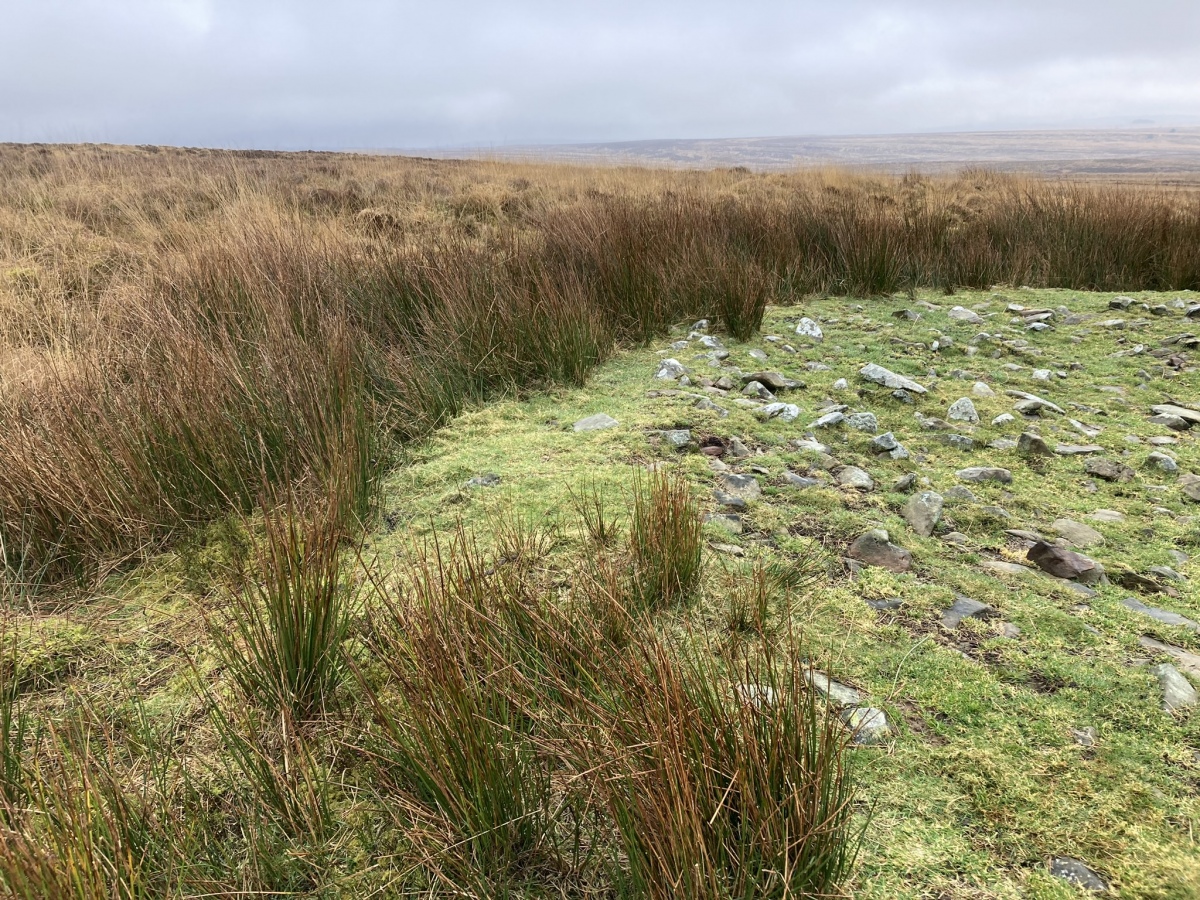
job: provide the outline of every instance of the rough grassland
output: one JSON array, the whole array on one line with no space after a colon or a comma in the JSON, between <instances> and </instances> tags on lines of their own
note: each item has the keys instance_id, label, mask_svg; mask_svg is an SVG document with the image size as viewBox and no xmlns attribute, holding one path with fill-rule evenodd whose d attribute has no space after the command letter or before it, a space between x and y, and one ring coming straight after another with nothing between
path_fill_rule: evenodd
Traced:
<instances>
[{"instance_id":1,"label":"rough grassland","mask_svg":"<svg viewBox=\"0 0 1200 900\"><path fill-rule=\"evenodd\" d=\"M656 430L691 426L694 434L739 435L763 454L747 461L765 468L763 499L749 510L741 537L710 527L713 542L740 545L751 558L797 549L806 537L830 549L831 577L797 606L807 635L828 653L834 678L857 687L900 726L887 750L863 750L875 811L856 887L863 897L1069 897L1075 892L1046 876L1046 860L1057 855L1080 858L1111 878L1121 897L1187 897L1200 893L1200 846L1197 842L1200 718L1165 714L1148 663L1165 661L1139 646L1139 635L1200 651L1200 636L1185 628L1160 625L1120 605L1132 592L1109 584L1091 601L1039 574L1001 579L978 568L981 559L1023 561L1025 547L1004 529L1029 529L1052 535L1051 522L1062 517L1084 522L1096 508L1125 513L1122 523L1091 523L1105 536L1105 545L1085 550L1111 570L1173 564L1189 577L1174 597L1139 597L1200 621L1194 557L1200 552L1200 508L1184 498L1169 476L1144 469L1148 436L1173 433L1145 422L1151 403L1200 396L1200 381L1192 371L1168 382L1154 358L1111 354L1190 330L1177 308L1165 319L1107 311L1108 296L1056 291L1005 291L1007 300L1031 307L1063 305L1094 320L1034 335L1008 323L1007 302L990 293L928 296L942 311L926 310L904 298L863 306L833 299L769 312L763 333L780 335L800 352L790 356L766 341L731 346L729 363L748 371L776 369L809 385L781 396L804 410L794 423L764 423L728 402L729 418L697 411L687 397L648 398L661 347L628 354L601 369L584 389L478 409L436 436L386 482L390 513L413 529L444 528L459 517L481 524L501 509L552 517L566 513L562 488L585 476L628 482L632 465L662 460L687 472L708 500L713 476L703 455L676 453L653 437ZM1055 457L1033 468L1015 452L986 448L988 440L1019 435L1022 421L991 428L990 419L1013 408L1007 388L1036 392L1102 432L1094 441L1139 471L1133 484L1089 480L1082 457ZM788 448L827 397L874 413L921 462L876 462L866 433L831 428L816 433L841 463L863 466L875 477L877 491L860 496L831 487L800 490L781 484L785 469L805 474L813 460ZM897 513L907 495L888 490L893 480L911 470L943 492L958 483L953 472L969 465L1000 465L1014 472L1011 486L970 485L979 502L948 503L940 530L966 533L962 546L914 535ZM915 555L914 569L902 576L872 567L849 579L838 557L855 535L880 525ZM982 422L975 430L976 450L965 453L942 444L942 434L919 428L913 410L938 417L979 379L994 387L995 398L974 400ZM917 407L902 405L855 375L866 362L877 362L924 382L931 366L941 379ZM962 346L1001 323L1040 355L963 356ZM945 632L938 619L957 593L991 604L1000 617ZM577 435L563 426L598 411L619 419L620 429ZM1040 428L1049 443L1093 443L1058 417L1048 417ZM1200 470L1195 438L1185 434L1169 448L1183 472ZM813 346L791 332L802 313L825 320L825 342ZM957 344L940 354L893 345L892 338L927 342L949 334ZM956 325L944 313L957 303L989 315L985 325ZM501 485L464 494L461 484L484 471L503 474ZM715 587L703 612L714 631L721 629L723 594ZM1044 385L1029 378L1032 367L1067 371L1068 377ZM721 374L690 358L696 350L672 351L697 376ZM1149 324L1116 332L1094 326L1114 316ZM896 613L876 613L864 600L903 597ZM1071 731L1091 726L1098 732L1095 747L1080 746ZM1166 556L1172 547L1193 556L1191 572ZM920 310L921 320L896 322L893 310ZM980 511L989 504L1007 510L1009 522ZM1001 620L1020 627L1018 638L1003 638ZM395 538L380 534L376 546L385 553ZM751 348L766 349L768 363L749 357ZM830 371L807 372L805 362L825 363ZM839 377L850 381L849 391L830 390Z\"/></svg>"},{"instance_id":2,"label":"rough grassland","mask_svg":"<svg viewBox=\"0 0 1200 900\"><path fill-rule=\"evenodd\" d=\"M663 615L664 631L698 628L718 648L733 640L729 594L753 562L823 549L827 577L788 602L786 610L830 675L885 711L895 731L884 745L855 750L872 813L854 882L856 897L1063 898L1081 895L1046 871L1053 856L1082 859L1127 898L1188 898L1200 895L1200 711L1166 714L1150 665L1168 660L1139 645L1141 635L1200 653L1200 633L1160 624L1121 605L1129 595L1200 621L1200 506L1186 499L1171 475L1144 466L1151 450L1164 449L1178 460L1180 473L1200 472L1197 438L1145 422L1153 403L1200 398L1200 381L1193 368L1167 379L1159 359L1115 353L1200 328L1172 306L1168 317L1107 310L1109 295L1054 291L1007 290L872 301L829 299L769 310L763 331L795 346L794 355L769 340L732 343L725 367L777 370L808 384L779 397L802 409L796 422L762 421L730 396L708 395L730 415L693 408L703 390L652 378L662 356L678 357L696 378L722 374L697 356L704 348L666 349L684 334L620 355L597 370L586 386L512 398L469 410L420 444L385 478L379 528L366 539L365 556L384 561L406 553L414 537L448 532L460 522L483 535L503 515L559 523L553 554L578 554L583 544L567 491L593 479L623 499L639 467L662 463L686 475L712 512L714 472L694 445L701 436L740 437L757 455L728 464L738 472L757 466L764 495L744 513L741 534L706 525L710 557L702 599L691 611ZM131 714L126 697L140 694L147 714L168 719L190 708L188 656L205 659L193 598L233 545L214 531L61 610L40 610L18 623L26 678L43 713L88 701L116 720ZM1104 535L1104 544L1084 549L1112 574L1167 564L1186 576L1163 593L1136 593L1110 582L1090 599L1036 571L1001 578L979 567L987 559L1022 563L1026 545L1006 528L1049 534L1060 517L1089 523ZM815 432L839 462L866 468L877 485L873 492L787 485L784 472L819 475L829 462L790 447L827 399L873 413L914 456L904 462L876 459L867 434L840 426ZM975 464L1010 468L1012 485L970 484L977 500L949 501L933 537L917 537L898 514L909 493L892 490L894 480L911 471L941 494L958 484L954 471ZM987 443L1016 436L1033 423L1049 443L1095 443L1138 473L1128 484L1091 479L1081 455L1032 461ZM995 397L974 399L981 420L971 452L946 445L943 432L922 428L913 414L939 417L978 380L992 386ZM898 575L871 566L853 575L843 558L850 541L872 527L883 527L915 557L911 571ZM1036 392L1101 433L1085 439L1061 415L991 427L992 418L1013 409L1007 388ZM905 405L856 375L867 362L878 363L933 387L916 405ZM1007 304L1066 308L1087 320L1033 334L1004 311ZM998 615L946 630L939 617L959 594L990 604ZM979 341L977 355L963 354L981 331L1029 340L1029 353ZM603 411L621 422L611 430L575 434L570 423ZM792 332L801 314L822 322L824 342L814 344ZM945 314L956 303L981 313L985 324L958 324ZM691 449L676 451L658 432L691 428ZM899 608L878 612L865 601L901 597ZM500 474L498 485L466 488L468 478ZM1097 508L1124 514L1118 523L1089 520ZM1045 383L1030 378L1035 367L1066 373ZM1163 449L1146 443L1155 434L1180 438ZM1095 728L1094 745L1084 746L1072 732ZM946 335L954 344L936 354L928 345ZM1138 298L1170 305L1179 295L1146 295ZM1100 321L1120 317L1129 328L1099 328ZM905 308L922 314L916 322L891 315ZM966 536L957 544L941 539L952 530ZM1193 557L1181 565L1169 550Z\"/></svg>"}]
</instances>

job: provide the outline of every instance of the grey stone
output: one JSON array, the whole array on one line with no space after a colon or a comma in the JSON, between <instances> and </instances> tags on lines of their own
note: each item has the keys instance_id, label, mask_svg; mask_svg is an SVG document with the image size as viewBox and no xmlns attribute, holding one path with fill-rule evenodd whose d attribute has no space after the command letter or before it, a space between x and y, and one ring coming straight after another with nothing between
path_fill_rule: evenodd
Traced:
<instances>
[{"instance_id":1,"label":"grey stone","mask_svg":"<svg viewBox=\"0 0 1200 900\"><path fill-rule=\"evenodd\" d=\"M973 439L964 435L956 434L948 434L943 436L944 443L958 450L965 452L974 451L975 443Z\"/></svg>"},{"instance_id":2,"label":"grey stone","mask_svg":"<svg viewBox=\"0 0 1200 900\"><path fill-rule=\"evenodd\" d=\"M1145 648L1171 657L1182 670L1196 677L1200 677L1200 656L1190 651L1161 642L1148 636L1139 636L1139 643Z\"/></svg>"},{"instance_id":3,"label":"grey stone","mask_svg":"<svg viewBox=\"0 0 1200 900\"><path fill-rule=\"evenodd\" d=\"M1098 522L1113 523L1124 521L1125 515L1117 511L1105 509L1099 509L1089 514L1088 518Z\"/></svg>"},{"instance_id":4,"label":"grey stone","mask_svg":"<svg viewBox=\"0 0 1200 900\"><path fill-rule=\"evenodd\" d=\"M875 529L858 537L851 545L848 552L850 558L869 565L885 568L897 573L903 573L911 567L912 557L910 552L890 542L890 536L885 529Z\"/></svg>"},{"instance_id":5,"label":"grey stone","mask_svg":"<svg viewBox=\"0 0 1200 900\"><path fill-rule=\"evenodd\" d=\"M807 488L819 486L824 483L820 480L812 477L802 476L789 471L784 473L783 478L788 485L799 488Z\"/></svg>"},{"instance_id":6,"label":"grey stone","mask_svg":"<svg viewBox=\"0 0 1200 900\"><path fill-rule=\"evenodd\" d=\"M737 436L730 438L727 447L728 454L731 458L738 459L743 459L751 456L751 452Z\"/></svg>"},{"instance_id":7,"label":"grey stone","mask_svg":"<svg viewBox=\"0 0 1200 900\"><path fill-rule=\"evenodd\" d=\"M889 431L875 437L871 442L873 447L878 451L882 452L894 450L900 446L893 433Z\"/></svg>"},{"instance_id":8,"label":"grey stone","mask_svg":"<svg viewBox=\"0 0 1200 900\"><path fill-rule=\"evenodd\" d=\"M1179 478L1179 485L1184 495L1192 501L1200 502L1200 476L1191 473L1187 473Z\"/></svg>"},{"instance_id":9,"label":"grey stone","mask_svg":"<svg viewBox=\"0 0 1200 900\"><path fill-rule=\"evenodd\" d=\"M1111 482L1127 482L1132 480L1136 474L1130 467L1119 462L1108 458L1093 458L1088 461L1085 467L1086 473Z\"/></svg>"},{"instance_id":10,"label":"grey stone","mask_svg":"<svg viewBox=\"0 0 1200 900\"><path fill-rule=\"evenodd\" d=\"M1146 460L1146 464L1154 467L1166 473L1176 473L1179 467L1175 459L1164 453L1155 451L1149 454Z\"/></svg>"},{"instance_id":11,"label":"grey stone","mask_svg":"<svg viewBox=\"0 0 1200 900\"><path fill-rule=\"evenodd\" d=\"M1200 425L1200 411L1179 405L1171 404L1161 404L1152 406L1152 412L1158 415L1162 415L1175 416L1184 420L1191 425Z\"/></svg>"},{"instance_id":12,"label":"grey stone","mask_svg":"<svg viewBox=\"0 0 1200 900\"><path fill-rule=\"evenodd\" d=\"M770 403L756 410L755 413L759 418L766 419L776 418L783 422L790 422L795 420L800 414L800 408L793 404L789 404L777 402Z\"/></svg>"},{"instance_id":13,"label":"grey stone","mask_svg":"<svg viewBox=\"0 0 1200 900\"><path fill-rule=\"evenodd\" d=\"M822 415L808 426L810 429L834 427L843 423L846 418L843 413L835 411Z\"/></svg>"},{"instance_id":14,"label":"grey stone","mask_svg":"<svg viewBox=\"0 0 1200 900\"><path fill-rule=\"evenodd\" d=\"M961 306L955 306L946 313L948 317L957 322L969 324L982 324L983 320L978 314Z\"/></svg>"},{"instance_id":15,"label":"grey stone","mask_svg":"<svg viewBox=\"0 0 1200 900\"><path fill-rule=\"evenodd\" d=\"M684 429L673 429L659 432L664 442L677 449L685 448L691 441L691 434L690 430Z\"/></svg>"},{"instance_id":16,"label":"grey stone","mask_svg":"<svg viewBox=\"0 0 1200 900\"><path fill-rule=\"evenodd\" d=\"M1092 444L1086 445L1064 444L1057 444L1054 452L1059 455L1088 455L1105 451L1102 446Z\"/></svg>"},{"instance_id":17,"label":"grey stone","mask_svg":"<svg viewBox=\"0 0 1200 900\"><path fill-rule=\"evenodd\" d=\"M487 473L473 477L465 483L465 488L473 488L490 487L500 484L502 479L500 475L495 473Z\"/></svg>"},{"instance_id":18,"label":"grey stone","mask_svg":"<svg viewBox=\"0 0 1200 900\"><path fill-rule=\"evenodd\" d=\"M846 415L845 420L846 425L857 430L875 434L878 430L878 422L876 416L870 412L857 412Z\"/></svg>"},{"instance_id":19,"label":"grey stone","mask_svg":"<svg viewBox=\"0 0 1200 900\"><path fill-rule=\"evenodd\" d=\"M761 495L761 487L757 478L753 475L745 475L729 473L724 473L718 476L717 481L720 488L727 493L741 498L747 501L757 500Z\"/></svg>"},{"instance_id":20,"label":"grey stone","mask_svg":"<svg viewBox=\"0 0 1200 900\"><path fill-rule=\"evenodd\" d=\"M995 393L990 386L983 382L976 382L972 387L972 396L978 399L987 399L995 396Z\"/></svg>"},{"instance_id":21,"label":"grey stone","mask_svg":"<svg viewBox=\"0 0 1200 900\"><path fill-rule=\"evenodd\" d=\"M790 442L795 449L802 451L823 454L827 454L831 451L830 447L818 441L805 439L796 439Z\"/></svg>"},{"instance_id":22,"label":"grey stone","mask_svg":"<svg viewBox=\"0 0 1200 900\"><path fill-rule=\"evenodd\" d=\"M886 740L891 734L891 729L884 711L869 707L857 707L843 710L841 717L847 728L853 732L853 742L857 744L868 745L879 743Z\"/></svg>"},{"instance_id":23,"label":"grey stone","mask_svg":"<svg viewBox=\"0 0 1200 900\"><path fill-rule=\"evenodd\" d=\"M911 404L915 403L915 398L908 391L901 389L893 390L891 396L898 401L907 404Z\"/></svg>"},{"instance_id":24,"label":"grey stone","mask_svg":"<svg viewBox=\"0 0 1200 900\"><path fill-rule=\"evenodd\" d=\"M1096 728L1089 726L1079 729L1072 729L1072 736L1075 742L1081 746L1087 747L1091 747L1096 744L1098 737Z\"/></svg>"},{"instance_id":25,"label":"grey stone","mask_svg":"<svg viewBox=\"0 0 1200 900\"><path fill-rule=\"evenodd\" d=\"M804 383L784 376L780 372L768 371L758 371L752 373L741 375L743 382L757 381L773 391L796 389L804 387Z\"/></svg>"},{"instance_id":26,"label":"grey stone","mask_svg":"<svg viewBox=\"0 0 1200 900\"><path fill-rule=\"evenodd\" d=\"M1018 445L1018 441L1010 438L998 438L989 442L987 446L993 449L1001 451L1007 451L1016 449Z\"/></svg>"},{"instance_id":27,"label":"grey stone","mask_svg":"<svg viewBox=\"0 0 1200 900\"><path fill-rule=\"evenodd\" d=\"M1121 600L1122 605L1131 610L1147 616L1163 624L1187 628L1196 631L1200 631L1200 626L1194 621L1177 613L1144 604L1132 597L1128 597Z\"/></svg>"},{"instance_id":28,"label":"grey stone","mask_svg":"<svg viewBox=\"0 0 1200 900\"><path fill-rule=\"evenodd\" d=\"M1014 575L1024 577L1031 575L1034 571L1027 567L1018 564L997 560L986 560L980 563L980 567L995 574Z\"/></svg>"},{"instance_id":29,"label":"grey stone","mask_svg":"<svg viewBox=\"0 0 1200 900\"><path fill-rule=\"evenodd\" d=\"M1151 667L1150 672L1157 677L1162 693L1162 701L1163 709L1169 713L1175 713L1196 706L1198 701L1197 691L1183 674L1179 672L1172 664L1164 663Z\"/></svg>"},{"instance_id":30,"label":"grey stone","mask_svg":"<svg viewBox=\"0 0 1200 900\"><path fill-rule=\"evenodd\" d=\"M1042 397L1022 391L1010 390L1006 392L1011 397L1017 398L1019 402L1014 405L1014 409L1026 415L1039 414L1045 409L1065 416L1065 411L1060 407Z\"/></svg>"},{"instance_id":31,"label":"grey stone","mask_svg":"<svg viewBox=\"0 0 1200 900\"><path fill-rule=\"evenodd\" d=\"M728 417L729 413L727 410L706 397L701 397L694 404L694 408L703 411L714 412L721 418Z\"/></svg>"},{"instance_id":32,"label":"grey stone","mask_svg":"<svg viewBox=\"0 0 1200 900\"><path fill-rule=\"evenodd\" d=\"M1084 890L1096 892L1107 892L1107 885L1099 875L1086 865L1078 860L1064 857L1056 857L1050 861L1049 871L1052 876Z\"/></svg>"},{"instance_id":33,"label":"grey stone","mask_svg":"<svg viewBox=\"0 0 1200 900\"><path fill-rule=\"evenodd\" d=\"M1011 414L1007 413L1003 413L993 418L991 422L992 426L1000 426L1015 421L1015 417Z\"/></svg>"},{"instance_id":34,"label":"grey stone","mask_svg":"<svg viewBox=\"0 0 1200 900\"><path fill-rule=\"evenodd\" d=\"M654 377L659 379L668 380L674 380L686 375L688 371L684 365L674 358L668 358L660 361L659 368Z\"/></svg>"},{"instance_id":35,"label":"grey stone","mask_svg":"<svg viewBox=\"0 0 1200 900\"><path fill-rule=\"evenodd\" d=\"M902 598L884 598L882 599L870 599L866 600L867 605L878 611L892 611L900 608L904 605Z\"/></svg>"},{"instance_id":36,"label":"grey stone","mask_svg":"<svg viewBox=\"0 0 1200 900\"><path fill-rule=\"evenodd\" d=\"M834 473L836 482L842 486L868 492L874 490L874 483L869 474L860 468L853 466L843 466Z\"/></svg>"},{"instance_id":37,"label":"grey stone","mask_svg":"<svg viewBox=\"0 0 1200 900\"><path fill-rule=\"evenodd\" d=\"M918 394L925 394L927 389L911 379L897 374L881 366L871 363L863 367L859 372L860 376L869 381L876 383L893 390L902 390Z\"/></svg>"},{"instance_id":38,"label":"grey stone","mask_svg":"<svg viewBox=\"0 0 1200 900\"><path fill-rule=\"evenodd\" d=\"M612 428L619 426L619 422L615 419L608 415L603 413L599 413L594 415L586 417L575 422L572 429L576 432L585 432L601 430Z\"/></svg>"},{"instance_id":39,"label":"grey stone","mask_svg":"<svg viewBox=\"0 0 1200 900\"><path fill-rule=\"evenodd\" d=\"M951 421L960 421L974 424L979 422L979 416L971 399L964 396L952 403L947 412L947 419Z\"/></svg>"},{"instance_id":40,"label":"grey stone","mask_svg":"<svg viewBox=\"0 0 1200 900\"><path fill-rule=\"evenodd\" d=\"M1189 422L1181 417L1172 415L1163 415L1159 414L1148 418L1147 421L1152 424L1161 425L1175 431L1187 431L1191 426Z\"/></svg>"},{"instance_id":41,"label":"grey stone","mask_svg":"<svg viewBox=\"0 0 1200 900\"><path fill-rule=\"evenodd\" d=\"M740 516L731 514L712 513L704 515L704 524L710 524L736 535L741 534L743 530L742 522Z\"/></svg>"},{"instance_id":42,"label":"grey stone","mask_svg":"<svg viewBox=\"0 0 1200 900\"><path fill-rule=\"evenodd\" d=\"M923 491L910 497L903 507L901 512L904 519L915 532L924 537L930 536L941 517L943 508L943 499L941 495L933 491Z\"/></svg>"},{"instance_id":43,"label":"grey stone","mask_svg":"<svg viewBox=\"0 0 1200 900\"><path fill-rule=\"evenodd\" d=\"M916 483L917 478L915 473L908 473L899 477L893 482L892 489L898 492L906 492L912 489Z\"/></svg>"},{"instance_id":44,"label":"grey stone","mask_svg":"<svg viewBox=\"0 0 1200 900\"><path fill-rule=\"evenodd\" d=\"M752 358L758 361L763 362L768 359L768 355L761 349L756 348L748 351L748 355Z\"/></svg>"},{"instance_id":45,"label":"grey stone","mask_svg":"<svg viewBox=\"0 0 1200 900\"><path fill-rule=\"evenodd\" d=\"M769 402L774 402L776 398L772 392L764 385L757 381L752 380L745 384L741 393L746 396L753 397Z\"/></svg>"},{"instance_id":46,"label":"grey stone","mask_svg":"<svg viewBox=\"0 0 1200 900\"><path fill-rule=\"evenodd\" d=\"M1095 584L1103 578L1104 568L1096 561L1062 547L1043 542L1039 542L1029 549L1025 557L1050 575L1065 579L1076 579L1085 584Z\"/></svg>"},{"instance_id":47,"label":"grey stone","mask_svg":"<svg viewBox=\"0 0 1200 900\"><path fill-rule=\"evenodd\" d=\"M1022 432L1017 441L1017 449L1019 453L1025 456L1048 456L1052 455L1049 447L1043 438L1034 432Z\"/></svg>"},{"instance_id":48,"label":"grey stone","mask_svg":"<svg viewBox=\"0 0 1200 900\"><path fill-rule=\"evenodd\" d=\"M1010 471L1002 468L977 466L960 470L955 474L959 479L973 483L996 482L1007 484L1012 482L1012 476Z\"/></svg>"},{"instance_id":49,"label":"grey stone","mask_svg":"<svg viewBox=\"0 0 1200 900\"><path fill-rule=\"evenodd\" d=\"M1084 548L1103 544L1105 540L1102 534L1089 526L1069 519L1057 519L1051 526L1055 532L1077 547Z\"/></svg>"},{"instance_id":50,"label":"grey stone","mask_svg":"<svg viewBox=\"0 0 1200 900\"><path fill-rule=\"evenodd\" d=\"M795 334L807 337L815 341L822 341L824 336L822 330L816 321L808 317L802 317L795 330Z\"/></svg>"},{"instance_id":51,"label":"grey stone","mask_svg":"<svg viewBox=\"0 0 1200 900\"><path fill-rule=\"evenodd\" d=\"M845 378L839 378L833 383L832 388L833 390L844 391L849 389L849 384Z\"/></svg>"},{"instance_id":52,"label":"grey stone","mask_svg":"<svg viewBox=\"0 0 1200 900\"><path fill-rule=\"evenodd\" d=\"M974 493L964 486L957 485L947 489L944 495L944 499L959 502L977 502L978 499Z\"/></svg>"},{"instance_id":53,"label":"grey stone","mask_svg":"<svg viewBox=\"0 0 1200 900\"><path fill-rule=\"evenodd\" d=\"M819 671L804 670L803 675L805 679L816 691L821 696L828 699L832 705L839 707L857 706L862 702L862 697L859 691L835 681Z\"/></svg>"},{"instance_id":54,"label":"grey stone","mask_svg":"<svg viewBox=\"0 0 1200 900\"><path fill-rule=\"evenodd\" d=\"M943 612L941 619L942 625L948 629L957 629L963 620L967 618L984 618L994 614L994 610L991 606L961 595L956 595L954 603L948 609Z\"/></svg>"}]
</instances>

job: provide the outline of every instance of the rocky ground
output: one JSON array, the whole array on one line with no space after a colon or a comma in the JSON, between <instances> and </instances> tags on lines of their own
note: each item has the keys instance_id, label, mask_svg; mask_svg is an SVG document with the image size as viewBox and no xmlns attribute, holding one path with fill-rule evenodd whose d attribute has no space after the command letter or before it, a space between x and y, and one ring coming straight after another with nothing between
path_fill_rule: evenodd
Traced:
<instances>
[{"instance_id":1,"label":"rocky ground","mask_svg":"<svg viewBox=\"0 0 1200 900\"><path fill-rule=\"evenodd\" d=\"M722 587L759 559L820 554L828 576L785 610L829 675L825 689L859 740L866 795L873 807L856 887L862 897L1065 897L1103 889L1124 897L1200 897L1200 723L1196 687L1200 682L1200 456L1195 435L1200 434L1200 297L1185 294L1126 297L1059 291L1010 290L863 301L829 299L769 310L761 340L735 345L702 322L602 367L585 388L499 403L471 412L418 448L387 480L385 526L370 547L385 556L411 537L460 522L481 527L499 511L566 521L567 489L587 478L626 487L638 468L669 466L689 477L706 499L711 574L700 606L678 616L718 637L735 627Z\"/></svg>"}]
</instances>

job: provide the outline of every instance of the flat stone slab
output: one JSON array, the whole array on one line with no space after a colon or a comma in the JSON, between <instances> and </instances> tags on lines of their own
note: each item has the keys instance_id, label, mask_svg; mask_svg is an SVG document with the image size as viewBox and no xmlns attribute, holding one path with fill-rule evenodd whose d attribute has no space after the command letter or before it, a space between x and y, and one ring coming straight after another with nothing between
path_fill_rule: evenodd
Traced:
<instances>
[{"instance_id":1,"label":"flat stone slab","mask_svg":"<svg viewBox=\"0 0 1200 900\"><path fill-rule=\"evenodd\" d=\"M1085 455L1103 452L1104 448L1100 445L1088 444L1084 445L1068 444L1057 444L1054 451L1057 455Z\"/></svg>"},{"instance_id":2,"label":"flat stone slab","mask_svg":"<svg viewBox=\"0 0 1200 900\"><path fill-rule=\"evenodd\" d=\"M1014 563L998 560L986 560L980 563L981 568L994 574L1026 577L1037 574L1033 568Z\"/></svg>"},{"instance_id":3,"label":"flat stone slab","mask_svg":"<svg viewBox=\"0 0 1200 900\"><path fill-rule=\"evenodd\" d=\"M862 699L860 692L855 689L832 680L826 675L820 672L805 670L803 674L806 681L823 697L827 698L833 705L842 707L857 706L861 703Z\"/></svg>"},{"instance_id":4,"label":"flat stone slab","mask_svg":"<svg viewBox=\"0 0 1200 900\"><path fill-rule=\"evenodd\" d=\"M859 372L859 375L865 379L893 390L905 390L918 394L925 394L927 389L909 378L902 376L874 363L866 364Z\"/></svg>"},{"instance_id":5,"label":"flat stone slab","mask_svg":"<svg viewBox=\"0 0 1200 900\"><path fill-rule=\"evenodd\" d=\"M1163 624L1188 628L1200 632L1200 626L1194 621L1177 613L1146 605L1135 598L1129 597L1121 600L1122 605L1131 610L1147 616Z\"/></svg>"},{"instance_id":6,"label":"flat stone slab","mask_svg":"<svg viewBox=\"0 0 1200 900\"><path fill-rule=\"evenodd\" d=\"M615 418L603 413L599 413L579 420L574 423L573 428L574 432L586 432L602 430L618 427L620 423Z\"/></svg>"},{"instance_id":7,"label":"flat stone slab","mask_svg":"<svg viewBox=\"0 0 1200 900\"><path fill-rule=\"evenodd\" d=\"M1078 548L1100 545L1105 542L1104 536L1096 530L1085 524L1068 519L1057 519L1051 526L1055 532Z\"/></svg>"},{"instance_id":8,"label":"flat stone slab","mask_svg":"<svg viewBox=\"0 0 1200 900\"><path fill-rule=\"evenodd\" d=\"M1012 475L1009 470L996 467L970 467L959 471L955 475L962 480L975 483L989 482L1011 483Z\"/></svg>"},{"instance_id":9,"label":"flat stone slab","mask_svg":"<svg viewBox=\"0 0 1200 900\"><path fill-rule=\"evenodd\" d=\"M1139 636L1139 644L1146 649L1172 657L1178 668L1197 677L1200 677L1200 656L1185 649L1161 642L1148 636Z\"/></svg>"},{"instance_id":10,"label":"flat stone slab","mask_svg":"<svg viewBox=\"0 0 1200 900\"><path fill-rule=\"evenodd\" d=\"M481 475L473 477L466 482L464 486L469 489L495 486L501 483L501 475L494 473L486 473Z\"/></svg>"},{"instance_id":11,"label":"flat stone slab","mask_svg":"<svg viewBox=\"0 0 1200 900\"><path fill-rule=\"evenodd\" d=\"M984 618L995 613L993 607L962 595L957 595L954 603L942 613L941 621L943 626L952 630L958 628L965 618Z\"/></svg>"},{"instance_id":12,"label":"flat stone slab","mask_svg":"<svg viewBox=\"0 0 1200 900\"><path fill-rule=\"evenodd\" d=\"M761 495L761 487L757 478L753 475L745 475L730 473L721 473L717 479L718 486L721 491L746 501L757 500Z\"/></svg>"},{"instance_id":13,"label":"flat stone slab","mask_svg":"<svg viewBox=\"0 0 1200 900\"><path fill-rule=\"evenodd\" d=\"M1065 411L1057 405L1037 395L1017 390L1007 390L1006 395L1018 399L1018 403L1013 406L1024 414L1031 414L1039 412L1044 408L1065 416Z\"/></svg>"},{"instance_id":14,"label":"flat stone slab","mask_svg":"<svg viewBox=\"0 0 1200 900\"><path fill-rule=\"evenodd\" d=\"M1161 404L1152 407L1152 412L1158 415L1171 416L1175 416L1188 422L1192 425L1200 425L1200 411L1172 404Z\"/></svg>"},{"instance_id":15,"label":"flat stone slab","mask_svg":"<svg viewBox=\"0 0 1200 900\"><path fill-rule=\"evenodd\" d=\"M1125 515L1119 511L1104 509L1099 509L1089 514L1088 518L1095 521L1107 523L1117 523L1125 520Z\"/></svg>"},{"instance_id":16,"label":"flat stone slab","mask_svg":"<svg viewBox=\"0 0 1200 900\"><path fill-rule=\"evenodd\" d=\"M1109 889L1105 881L1093 870L1079 860L1063 857L1057 857L1050 860L1049 871L1052 876L1084 890L1095 892L1105 892Z\"/></svg>"},{"instance_id":17,"label":"flat stone slab","mask_svg":"<svg viewBox=\"0 0 1200 900\"><path fill-rule=\"evenodd\" d=\"M1184 675L1182 675L1172 664L1165 663L1151 667L1150 671L1158 678L1163 695L1162 704L1165 711L1169 713L1175 713L1196 706L1198 701L1198 696L1196 690Z\"/></svg>"}]
</instances>

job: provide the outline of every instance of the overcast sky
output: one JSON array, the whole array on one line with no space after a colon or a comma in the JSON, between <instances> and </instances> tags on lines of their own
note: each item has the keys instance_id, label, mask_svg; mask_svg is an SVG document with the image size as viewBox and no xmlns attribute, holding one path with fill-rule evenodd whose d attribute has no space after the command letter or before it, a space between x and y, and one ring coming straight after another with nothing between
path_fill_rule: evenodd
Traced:
<instances>
[{"instance_id":1,"label":"overcast sky","mask_svg":"<svg viewBox=\"0 0 1200 900\"><path fill-rule=\"evenodd\" d=\"M0 140L99 141L269 148L401 148L678 138L909 132L1133 124L1200 124L1200 0L698 0L425 0L0 0Z\"/></svg>"}]
</instances>

